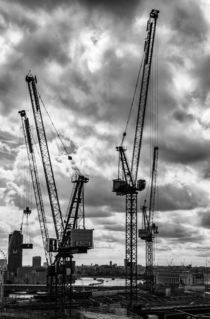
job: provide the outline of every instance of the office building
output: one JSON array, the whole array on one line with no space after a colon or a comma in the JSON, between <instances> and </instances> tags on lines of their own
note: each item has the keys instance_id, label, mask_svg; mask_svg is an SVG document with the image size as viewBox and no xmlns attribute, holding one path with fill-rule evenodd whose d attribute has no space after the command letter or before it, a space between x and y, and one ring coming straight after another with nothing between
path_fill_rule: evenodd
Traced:
<instances>
[{"instance_id":1,"label":"office building","mask_svg":"<svg viewBox=\"0 0 210 319\"><path fill-rule=\"evenodd\" d=\"M17 275L17 269L21 267L22 267L22 250L23 236L21 232L16 230L10 234L9 235L8 254L8 271L10 276L13 277Z\"/></svg>"}]
</instances>

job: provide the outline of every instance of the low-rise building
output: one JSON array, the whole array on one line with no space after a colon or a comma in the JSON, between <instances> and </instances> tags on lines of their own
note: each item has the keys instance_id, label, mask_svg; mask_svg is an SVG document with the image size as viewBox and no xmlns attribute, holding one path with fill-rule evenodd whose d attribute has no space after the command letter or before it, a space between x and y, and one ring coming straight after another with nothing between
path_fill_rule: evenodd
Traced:
<instances>
[{"instance_id":1,"label":"low-rise building","mask_svg":"<svg viewBox=\"0 0 210 319\"><path fill-rule=\"evenodd\" d=\"M15 279L15 283L20 284L44 284L46 283L47 271L45 267L39 267L35 268L30 266L24 266L22 267L17 269L17 276Z\"/></svg>"}]
</instances>

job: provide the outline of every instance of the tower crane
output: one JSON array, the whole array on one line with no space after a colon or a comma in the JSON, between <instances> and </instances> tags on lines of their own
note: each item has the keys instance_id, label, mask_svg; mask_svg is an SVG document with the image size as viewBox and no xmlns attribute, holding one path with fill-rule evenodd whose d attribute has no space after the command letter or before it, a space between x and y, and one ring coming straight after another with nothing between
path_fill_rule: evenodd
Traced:
<instances>
[{"instance_id":1,"label":"tower crane","mask_svg":"<svg viewBox=\"0 0 210 319\"><path fill-rule=\"evenodd\" d=\"M149 210L147 211L146 201L142 207L143 221L143 225L142 229L139 229L139 237L145 241L146 255L146 286L148 290L153 291L154 285L153 260L154 262L154 239L158 232L158 227L153 221L154 213L155 209L156 189L157 174L158 154L159 150L157 146L154 147L153 157L152 172L150 189L149 206Z\"/></svg>"},{"instance_id":2,"label":"tower crane","mask_svg":"<svg viewBox=\"0 0 210 319\"><path fill-rule=\"evenodd\" d=\"M73 264L72 262L73 254L83 253L87 253L88 249L93 248L93 229L85 229L84 200L84 184L88 182L89 179L81 174L77 168L76 174L72 181L74 185L73 190L65 220L64 219L60 207L58 195L53 171L50 156L41 110L40 106L39 97L36 85L38 79L30 74L26 76L26 81L28 86L35 123L44 171L54 225L56 239L50 238L48 247L50 252L57 253L50 269L51 274L50 275L53 279L52 285L55 286L55 292L58 298L63 303L67 295L67 291L71 292L71 288L73 269ZM82 221L82 227L79 223L80 218ZM60 309L64 309L63 304L62 304Z\"/></svg>"},{"instance_id":3,"label":"tower crane","mask_svg":"<svg viewBox=\"0 0 210 319\"><path fill-rule=\"evenodd\" d=\"M147 23L147 36L145 41L143 63L142 75L140 89L140 94L138 106L138 110L136 124L131 165L129 165L125 151L127 150L123 146L123 142L127 132L123 132L123 137L122 144L116 148L119 153L119 163L120 167L118 170L119 174L117 179L113 180L113 191L119 196L125 196L126 200L126 228L125 232L126 234L125 265L126 287L129 294L129 300L131 304L137 292L137 197L138 191L142 191L145 187L146 183L144 179L137 180L140 156L143 134L146 108L149 84L151 70L153 50L155 36L157 17L158 19L159 10L152 9L150 13L149 19Z\"/></svg>"},{"instance_id":4,"label":"tower crane","mask_svg":"<svg viewBox=\"0 0 210 319\"><path fill-rule=\"evenodd\" d=\"M29 120L26 114L25 110L20 110L19 113L21 117L22 125L27 152L32 182L37 210L41 233L43 244L46 260L47 264L50 265L52 264L52 253L48 251L47 247L49 240L49 235L46 221L46 217L43 200L42 195L41 186L39 178L38 172L35 155L34 153L33 144L31 136L31 132Z\"/></svg>"}]
</instances>

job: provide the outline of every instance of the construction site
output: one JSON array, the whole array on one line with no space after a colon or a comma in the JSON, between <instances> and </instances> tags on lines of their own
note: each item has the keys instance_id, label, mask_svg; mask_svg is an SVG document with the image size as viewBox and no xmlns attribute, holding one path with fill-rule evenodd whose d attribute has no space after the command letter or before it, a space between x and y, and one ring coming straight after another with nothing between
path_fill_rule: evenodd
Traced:
<instances>
[{"instance_id":1,"label":"construction site","mask_svg":"<svg viewBox=\"0 0 210 319\"><path fill-rule=\"evenodd\" d=\"M45 128L45 122L42 114L45 106L37 86L39 74L34 75L31 70L25 77L26 86L35 128L35 139L27 108L20 108L17 117L21 124L22 136L27 154L33 200L29 199L23 210L21 224L8 235L8 258L2 251L3 257L0 261L0 318L66 319L71 318L85 319L132 318L156 319L195 318L210 318L210 267L194 267L190 265L179 266L175 261L167 266L163 266L155 264L155 252L158 247L156 240L160 232L156 218L158 191L158 164L160 160L161 150L158 139L158 113L157 98L153 97L148 104L149 94L158 94L156 89L151 93L151 86L155 87L155 76L151 77L153 56L160 11L156 9L151 9L146 25L145 42L141 44L143 53L140 65L136 67L138 74L130 106L127 110L128 116L124 129L118 134L122 136L120 144L116 146L118 157L117 170L109 190L117 199L120 206L123 202L124 212L123 217L125 242L124 247L124 266L119 266L110 261L109 265L103 265L96 259L91 260L91 265L77 265L76 257L90 254L94 255L94 232L97 227L89 228L86 222L86 210L85 191L91 178L75 165L74 154L65 149L62 136L56 128L56 118L52 124L73 172L68 188L70 197L66 213L61 209L63 199L60 198L48 143L51 138ZM22 259L25 252L34 249L36 242L31 242L29 233L31 227L30 220L32 210L36 210L40 229L40 241L43 247L45 261L42 267L40 256L33 256L33 266L22 266ZM147 146L151 155L151 164L148 170L148 180L143 179L139 167L141 163L145 126L151 135L146 137L151 141ZM138 250L140 246L145 252L140 261L144 260L144 266L140 266L138 259ZM126 138L130 133L134 138L132 143ZM41 159L42 169L37 162L37 155ZM132 113L135 112L135 121L131 122ZM43 179L45 184L46 194L43 193ZM85 286L85 278L91 279Z\"/></svg>"}]
</instances>

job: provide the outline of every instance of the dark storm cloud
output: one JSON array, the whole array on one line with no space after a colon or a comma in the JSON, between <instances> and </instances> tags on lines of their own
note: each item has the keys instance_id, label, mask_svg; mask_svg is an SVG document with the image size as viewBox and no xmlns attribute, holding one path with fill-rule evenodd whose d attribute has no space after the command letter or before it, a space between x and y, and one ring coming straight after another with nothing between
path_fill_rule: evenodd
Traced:
<instances>
[{"instance_id":1,"label":"dark storm cloud","mask_svg":"<svg viewBox=\"0 0 210 319\"><path fill-rule=\"evenodd\" d=\"M198 212L198 216L200 220L200 226L204 227L205 228L210 229L210 210L206 210Z\"/></svg>"},{"instance_id":2,"label":"dark storm cloud","mask_svg":"<svg viewBox=\"0 0 210 319\"><path fill-rule=\"evenodd\" d=\"M63 6L67 7L78 3L85 7L89 10L96 9L98 9L102 11L104 10L108 12L108 13L112 13L122 18L125 17L129 17L133 15L138 6L144 0L130 0L129 2L125 0L118 0L117 2L110 0L75 0L71 2L67 0L46 0L44 1L40 0L36 1L18 0L11 0L15 3L19 3L21 6L32 9L38 9L49 10Z\"/></svg>"},{"instance_id":3,"label":"dark storm cloud","mask_svg":"<svg viewBox=\"0 0 210 319\"><path fill-rule=\"evenodd\" d=\"M206 161L206 164L205 162L203 166L202 164L201 173L202 178L203 178L207 180L210 180L210 165L209 161L210 160Z\"/></svg>"},{"instance_id":4,"label":"dark storm cloud","mask_svg":"<svg viewBox=\"0 0 210 319\"><path fill-rule=\"evenodd\" d=\"M160 140L160 144L161 156L165 161L174 163L187 164L191 164L207 160L210 155L210 146L209 142L201 139L195 138L192 136L186 136L184 132L181 136L179 131L176 135L170 136L166 139Z\"/></svg>"},{"instance_id":5,"label":"dark storm cloud","mask_svg":"<svg viewBox=\"0 0 210 319\"><path fill-rule=\"evenodd\" d=\"M104 64L99 72L92 73L85 64L84 67L85 72L81 73L81 71L70 67L67 73L63 73L62 83L62 87L58 84L51 84L58 93L61 105L66 108L76 112L77 116L81 116L85 114L91 120L98 120L109 121L112 123L118 123L125 122L125 119L128 115L129 107L131 103L132 96L134 89L139 67L140 59L135 56L127 55L121 58L118 57L115 52L116 48L107 48L103 55ZM84 102L78 101L77 97L72 94L73 88L77 88L78 94L81 92L81 96L85 94L86 98ZM140 52L143 52L143 47L141 45ZM88 128L94 130L94 126ZM127 37L124 41L128 41Z\"/></svg>"},{"instance_id":6,"label":"dark storm cloud","mask_svg":"<svg viewBox=\"0 0 210 319\"><path fill-rule=\"evenodd\" d=\"M184 123L189 122L187 123L192 123L194 120L194 116L191 114L190 114L183 110L179 109L180 110L175 110L173 114L172 113L172 117L178 121L179 122Z\"/></svg>"},{"instance_id":7,"label":"dark storm cloud","mask_svg":"<svg viewBox=\"0 0 210 319\"><path fill-rule=\"evenodd\" d=\"M90 181L90 182L86 189L85 194L85 199L88 206L98 207L98 213L100 216L100 207L104 207L103 206L107 207L108 214L110 212L121 212L125 211L124 202L121 197L117 197L115 193L112 192L112 181L108 180L102 176L98 176L91 180Z\"/></svg>"},{"instance_id":8,"label":"dark storm cloud","mask_svg":"<svg viewBox=\"0 0 210 319\"><path fill-rule=\"evenodd\" d=\"M185 185L184 187L183 185L179 187L171 184L166 184L166 185L158 187L158 210L163 211L184 210L188 210L200 207L205 207L208 203L208 195L202 191L201 190Z\"/></svg>"},{"instance_id":9,"label":"dark storm cloud","mask_svg":"<svg viewBox=\"0 0 210 319\"><path fill-rule=\"evenodd\" d=\"M54 0L38 0L34 1L20 0L12 0L10 1L16 4L18 3L22 6L32 10L37 9L50 9L58 7L64 4L69 4L69 1L67 0L58 0L60 1Z\"/></svg>"},{"instance_id":10,"label":"dark storm cloud","mask_svg":"<svg viewBox=\"0 0 210 319\"><path fill-rule=\"evenodd\" d=\"M173 41L183 44L184 39L184 45L193 45L197 42L201 42L206 39L206 37L208 30L208 24L200 7L198 3L194 1L177 1L174 7L173 20L172 18L171 25L172 27L177 33L176 37L173 37Z\"/></svg>"},{"instance_id":11,"label":"dark storm cloud","mask_svg":"<svg viewBox=\"0 0 210 319\"><path fill-rule=\"evenodd\" d=\"M24 74L21 74L21 70L22 62L21 63L19 59L12 60L12 57L11 60L11 64L9 63L2 66L2 70L0 76L0 89L1 101L0 105L1 115L6 116L16 109L18 112L18 106L22 105L23 102L22 97L23 90L22 89L24 86ZM18 114L17 117L18 119Z\"/></svg>"},{"instance_id":12,"label":"dark storm cloud","mask_svg":"<svg viewBox=\"0 0 210 319\"><path fill-rule=\"evenodd\" d=\"M6 4L2 7L0 3L1 12L1 16L2 18L0 21L0 33L12 26L20 27L22 30L31 32L35 30L37 27L37 22L30 17L32 16L27 15L27 12L22 9L21 12L15 7L13 6L8 6L8 2L6 1L3 3Z\"/></svg>"},{"instance_id":13,"label":"dark storm cloud","mask_svg":"<svg viewBox=\"0 0 210 319\"><path fill-rule=\"evenodd\" d=\"M121 223L117 223L115 220L106 218L105 220L104 218L103 224L102 224L104 229L106 230L113 231L121 232L125 232L125 225L123 224L125 221L124 219L122 225ZM101 220L99 219L94 219L94 224L97 225L101 225ZM107 215L106 217L108 217Z\"/></svg>"},{"instance_id":14,"label":"dark storm cloud","mask_svg":"<svg viewBox=\"0 0 210 319\"><path fill-rule=\"evenodd\" d=\"M105 210L104 211L104 207L96 206L89 206L89 204L90 203L86 202L86 217L95 219L94 220L94 223L101 223L101 219L107 218L113 215L113 213L108 210L109 208Z\"/></svg>"},{"instance_id":15,"label":"dark storm cloud","mask_svg":"<svg viewBox=\"0 0 210 319\"><path fill-rule=\"evenodd\" d=\"M173 241L176 240L180 243L191 242L197 242L202 241L205 237L200 235L199 231L195 230L181 224L160 223L159 223L158 226L158 228L159 232L158 237L162 238L166 238Z\"/></svg>"},{"instance_id":16,"label":"dark storm cloud","mask_svg":"<svg viewBox=\"0 0 210 319\"><path fill-rule=\"evenodd\" d=\"M19 52L22 52L23 56L29 57L35 64L43 63L43 64L47 61L57 61L61 65L66 65L69 60L67 56L67 49L65 45L64 39L65 39L64 35L61 36L58 31L50 32L46 27L44 30L40 29L37 32L33 33L33 41L31 41L31 35L25 37L23 42L20 43L19 48L17 48Z\"/></svg>"},{"instance_id":17,"label":"dark storm cloud","mask_svg":"<svg viewBox=\"0 0 210 319\"><path fill-rule=\"evenodd\" d=\"M116 1L108 0L78 0L78 2L85 5L88 9L92 9L96 8L100 9L104 9L109 12L114 14L122 18L132 16L135 12L139 5L144 0L130 0L129 2L126 0L120 0Z\"/></svg>"},{"instance_id":18,"label":"dark storm cloud","mask_svg":"<svg viewBox=\"0 0 210 319\"><path fill-rule=\"evenodd\" d=\"M202 59L198 59L195 64L194 68L192 71L192 75L197 81L197 88L194 93L195 95L196 96L201 98L202 102L201 107L209 91L210 83L210 55L206 55L202 56Z\"/></svg>"},{"instance_id":19,"label":"dark storm cloud","mask_svg":"<svg viewBox=\"0 0 210 319\"><path fill-rule=\"evenodd\" d=\"M121 225L116 225L118 224L113 225L113 221L112 224L107 225L106 223L104 226L104 228L107 230L117 232L125 232L125 226Z\"/></svg>"}]
</instances>

